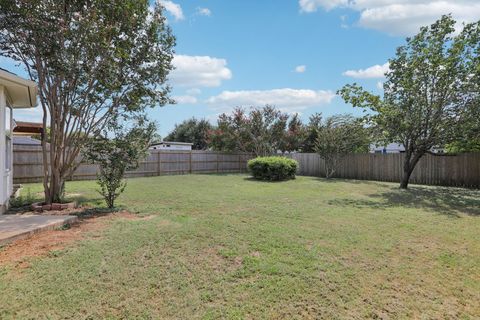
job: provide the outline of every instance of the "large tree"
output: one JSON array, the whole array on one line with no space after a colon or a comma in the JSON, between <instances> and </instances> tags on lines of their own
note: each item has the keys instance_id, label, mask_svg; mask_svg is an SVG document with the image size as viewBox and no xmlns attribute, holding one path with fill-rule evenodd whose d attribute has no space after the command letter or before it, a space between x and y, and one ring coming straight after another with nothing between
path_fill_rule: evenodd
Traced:
<instances>
[{"instance_id":1,"label":"large tree","mask_svg":"<svg viewBox=\"0 0 480 320\"><path fill-rule=\"evenodd\" d=\"M198 150L205 150L208 148L209 138L210 131L212 130L212 126L207 120L203 119L199 120L195 118L190 119L186 120L179 124L176 124L174 129L165 137L165 141L186 142L193 143L193 149Z\"/></svg>"},{"instance_id":2,"label":"large tree","mask_svg":"<svg viewBox=\"0 0 480 320\"><path fill-rule=\"evenodd\" d=\"M300 151L305 138L305 128L301 120L299 115L296 113L291 116L288 122L286 131L283 140L280 144L280 149L283 153L288 152L296 152Z\"/></svg>"},{"instance_id":3,"label":"large tree","mask_svg":"<svg viewBox=\"0 0 480 320\"><path fill-rule=\"evenodd\" d=\"M456 22L449 16L445 16L430 26L423 27L417 35L406 39L406 44L398 48L395 57L389 61L390 69L386 74L383 98L365 91L358 85L348 85L339 91L344 100L354 106L368 109L373 112L368 117L382 135L385 143L394 142L403 144L405 148L405 155L403 167L403 175L400 187L407 188L411 174L419 160L434 147L443 145L454 140L458 132L462 132L462 115L468 114L467 110L478 109L480 102L480 22L464 25L462 30L455 30Z\"/></svg>"},{"instance_id":4,"label":"large tree","mask_svg":"<svg viewBox=\"0 0 480 320\"><path fill-rule=\"evenodd\" d=\"M243 108L236 108L231 115L225 113L219 116L217 128L212 131L210 138L212 148L216 150L249 152L253 153L257 156L264 156L272 154L280 150L285 136L285 132L287 125L288 115L281 112L273 107L268 105L262 108L252 108L248 114Z\"/></svg>"},{"instance_id":5,"label":"large tree","mask_svg":"<svg viewBox=\"0 0 480 320\"><path fill-rule=\"evenodd\" d=\"M301 146L301 151L307 153L311 153L316 152L316 143L318 136L318 131L322 123L322 117L321 113L315 113L309 117L309 121L306 125L304 131L304 138L303 142Z\"/></svg>"},{"instance_id":6,"label":"large tree","mask_svg":"<svg viewBox=\"0 0 480 320\"><path fill-rule=\"evenodd\" d=\"M325 175L327 179L332 177L347 155L357 153L364 153L368 152L370 143L370 134L369 129L365 128L362 120L349 115L334 115L326 119L318 124L316 143L316 151L325 162Z\"/></svg>"},{"instance_id":7,"label":"large tree","mask_svg":"<svg viewBox=\"0 0 480 320\"><path fill-rule=\"evenodd\" d=\"M112 117L123 116L141 112L146 108L165 104L171 101L168 97L169 87L165 85L170 70L175 40L165 20L160 6L151 7L148 0L88 0L66 1L42 0L1 0L0 5L0 54L23 64L31 79L38 83L40 104L43 109L43 124L50 127L50 146L48 151L46 140L42 141L43 153L45 201L49 203L61 201L65 180L79 165L79 155L89 138L99 134Z\"/></svg>"}]
</instances>

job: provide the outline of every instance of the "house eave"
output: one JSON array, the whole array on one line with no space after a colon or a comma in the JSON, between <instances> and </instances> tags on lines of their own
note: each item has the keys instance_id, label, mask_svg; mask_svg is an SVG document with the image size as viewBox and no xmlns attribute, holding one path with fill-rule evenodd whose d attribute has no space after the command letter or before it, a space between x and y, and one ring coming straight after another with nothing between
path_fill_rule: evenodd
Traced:
<instances>
[{"instance_id":1,"label":"house eave","mask_svg":"<svg viewBox=\"0 0 480 320\"><path fill-rule=\"evenodd\" d=\"M9 102L11 107L17 109L29 108L33 108L37 106L37 102L38 88L35 82L22 78L14 74L4 70L0 69L0 86L5 87Z\"/></svg>"}]
</instances>

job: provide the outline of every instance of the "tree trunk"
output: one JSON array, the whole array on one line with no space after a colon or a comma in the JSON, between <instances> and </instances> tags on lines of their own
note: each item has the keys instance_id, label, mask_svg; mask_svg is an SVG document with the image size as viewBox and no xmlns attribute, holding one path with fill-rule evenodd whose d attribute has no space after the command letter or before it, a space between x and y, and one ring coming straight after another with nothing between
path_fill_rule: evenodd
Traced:
<instances>
[{"instance_id":1,"label":"tree trunk","mask_svg":"<svg viewBox=\"0 0 480 320\"><path fill-rule=\"evenodd\" d=\"M404 167L403 174L400 185L400 189L407 189L408 187L410 177L413 171L413 170L409 165L405 164Z\"/></svg>"},{"instance_id":2,"label":"tree trunk","mask_svg":"<svg viewBox=\"0 0 480 320\"><path fill-rule=\"evenodd\" d=\"M48 137L47 126L47 109L42 99L43 117L43 126L41 136L42 144L41 142L42 148L43 175L44 197L46 203L49 204L51 203L50 196L50 170L48 160L49 152L49 148L47 148L48 140L47 142ZM40 77L40 84L42 83Z\"/></svg>"},{"instance_id":3,"label":"tree trunk","mask_svg":"<svg viewBox=\"0 0 480 320\"><path fill-rule=\"evenodd\" d=\"M400 189L407 189L411 175L412 174L415 167L418 162L423 155L423 153L411 154L413 153L407 153L405 156L403 170L403 174L400 185Z\"/></svg>"},{"instance_id":4,"label":"tree trunk","mask_svg":"<svg viewBox=\"0 0 480 320\"><path fill-rule=\"evenodd\" d=\"M49 189L50 191L48 199L46 199L46 203L48 204L55 203L53 202L58 203L62 201L64 196L64 187L65 183L64 178L58 173L51 175Z\"/></svg>"},{"instance_id":5,"label":"tree trunk","mask_svg":"<svg viewBox=\"0 0 480 320\"><path fill-rule=\"evenodd\" d=\"M60 160L61 154L61 150L56 147L56 137L54 132L55 126L52 120L50 135L50 145L48 146L47 136L46 132L43 133L42 140L42 148L44 175L43 180L45 200L46 204L56 203L63 201L65 181L65 175L62 170ZM44 117L44 128L46 128L46 117Z\"/></svg>"},{"instance_id":6,"label":"tree trunk","mask_svg":"<svg viewBox=\"0 0 480 320\"><path fill-rule=\"evenodd\" d=\"M325 173L326 179L331 179L333 176L335 172L335 167L334 163L330 160L325 159Z\"/></svg>"}]
</instances>

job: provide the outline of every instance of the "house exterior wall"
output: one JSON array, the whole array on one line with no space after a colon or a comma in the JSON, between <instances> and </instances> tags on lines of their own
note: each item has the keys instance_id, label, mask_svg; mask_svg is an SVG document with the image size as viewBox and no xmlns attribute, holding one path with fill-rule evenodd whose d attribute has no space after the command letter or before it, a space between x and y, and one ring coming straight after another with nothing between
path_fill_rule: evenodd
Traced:
<instances>
[{"instance_id":1,"label":"house exterior wall","mask_svg":"<svg viewBox=\"0 0 480 320\"><path fill-rule=\"evenodd\" d=\"M13 189L13 179L12 162L11 160L13 151L11 142L7 147L6 138L6 126L7 120L10 125L10 129L11 131L12 114L11 112L7 113L6 110L8 105L7 92L4 86L0 86L0 175L2 179L0 183L0 214L2 214L8 209L9 199ZM10 161L7 168L7 152L10 156Z\"/></svg>"},{"instance_id":2,"label":"house exterior wall","mask_svg":"<svg viewBox=\"0 0 480 320\"><path fill-rule=\"evenodd\" d=\"M166 143L164 144L160 144L151 146L149 149L154 150L173 150L188 151L192 150L192 146L191 145L179 144L170 143Z\"/></svg>"},{"instance_id":3,"label":"house exterior wall","mask_svg":"<svg viewBox=\"0 0 480 320\"><path fill-rule=\"evenodd\" d=\"M370 147L370 152L373 153L384 153L382 154L391 153L401 153L405 151L405 149L403 145L395 143L389 143L391 144L383 145L376 145L372 144Z\"/></svg>"}]
</instances>

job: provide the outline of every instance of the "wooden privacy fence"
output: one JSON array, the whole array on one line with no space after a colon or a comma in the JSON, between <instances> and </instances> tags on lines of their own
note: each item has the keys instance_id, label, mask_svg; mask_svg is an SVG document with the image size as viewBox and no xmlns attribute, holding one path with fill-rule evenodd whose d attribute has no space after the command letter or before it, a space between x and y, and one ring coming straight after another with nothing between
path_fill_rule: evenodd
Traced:
<instances>
[{"instance_id":1,"label":"wooden privacy fence","mask_svg":"<svg viewBox=\"0 0 480 320\"><path fill-rule=\"evenodd\" d=\"M154 176L176 174L199 173L227 173L246 172L246 162L254 156L246 153L227 153L207 151L178 151L150 150L149 155L140 164L139 168L135 170L127 172L126 177L133 177ZM42 181L43 175L43 165L41 148L36 146L30 146L14 145L13 156L13 175L14 183L21 183L38 182ZM96 164L82 163L70 179L73 180L82 180L95 179L98 168Z\"/></svg>"},{"instance_id":2,"label":"wooden privacy fence","mask_svg":"<svg viewBox=\"0 0 480 320\"><path fill-rule=\"evenodd\" d=\"M422 158L417 165L411 177L410 182L417 184L469 187L480 187L480 153L470 153L452 156L442 155L427 155ZM400 182L403 172L403 164L404 154L353 154L346 157L334 175L334 177L339 178L396 182ZM318 154L310 153L306 154L301 153L288 155L299 162L299 174L310 176L325 176L325 164Z\"/></svg>"},{"instance_id":3,"label":"wooden privacy fence","mask_svg":"<svg viewBox=\"0 0 480 320\"><path fill-rule=\"evenodd\" d=\"M138 169L127 172L127 177L156 176L174 174L199 173L225 173L246 172L246 162L255 156L251 154L241 153L227 153L207 151L175 151L151 150L150 154L140 164ZM472 153L453 156L425 155L417 165L411 177L410 183L434 185L471 187L480 187L480 153ZM403 173L403 154L355 154L346 157L334 175L337 178L399 182ZM13 160L13 171L14 183L38 182L42 180L43 169L41 147L31 146L14 145ZM298 153L287 155L299 162L299 174L309 176L325 176L325 162L315 153ZM86 163L82 163L71 179L76 180L94 179L98 169L97 165Z\"/></svg>"}]
</instances>

